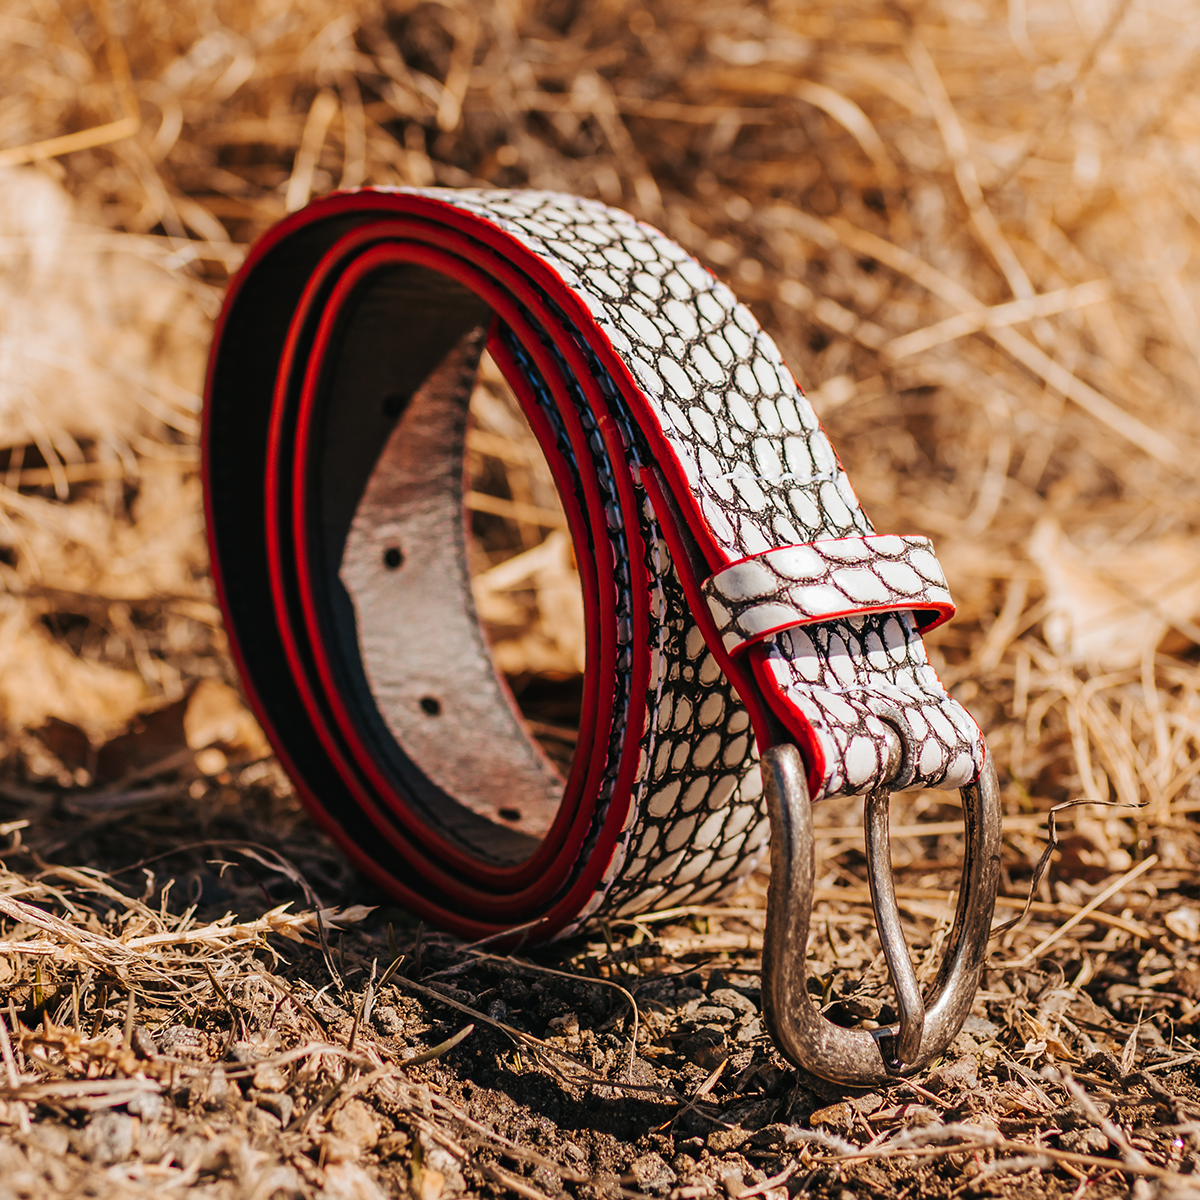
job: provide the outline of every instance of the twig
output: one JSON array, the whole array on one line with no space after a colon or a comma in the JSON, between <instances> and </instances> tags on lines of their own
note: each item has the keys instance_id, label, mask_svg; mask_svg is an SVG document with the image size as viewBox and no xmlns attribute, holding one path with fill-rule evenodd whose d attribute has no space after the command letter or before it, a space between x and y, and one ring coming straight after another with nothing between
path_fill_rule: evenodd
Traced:
<instances>
[{"instance_id":1,"label":"twig","mask_svg":"<svg viewBox=\"0 0 1200 1200\"><path fill-rule=\"evenodd\" d=\"M1098 907L1134 880L1157 864L1159 860L1157 854L1152 854L1129 871L1123 874L1095 897L1077 913L1036 946L1032 951L1012 962L995 965L1008 969L1028 966L1037 960L1044 951L1090 915Z\"/></svg>"},{"instance_id":2,"label":"twig","mask_svg":"<svg viewBox=\"0 0 1200 1200\"><path fill-rule=\"evenodd\" d=\"M626 1070L631 1072L635 1057L640 1014L638 1006L632 993L615 981L545 967L509 956L500 956L473 952L476 961L490 961L514 966L523 971L571 980L580 983L610 987L619 992L630 1006L633 1019L628 1062Z\"/></svg>"},{"instance_id":3,"label":"twig","mask_svg":"<svg viewBox=\"0 0 1200 1200\"><path fill-rule=\"evenodd\" d=\"M534 1036L493 1018L401 975L396 975L392 986L402 986L429 1000L448 1006L478 1021L502 1031L516 1042L533 1048L535 1054L550 1071L574 1086L597 1086L637 1092L673 1100L681 1099L674 1091L657 1086L615 1081L595 1075L571 1055ZM558 1055L581 1073L577 1076L572 1076L560 1070L542 1056L547 1053Z\"/></svg>"},{"instance_id":4,"label":"twig","mask_svg":"<svg viewBox=\"0 0 1200 1200\"><path fill-rule=\"evenodd\" d=\"M469 1024L449 1038L435 1046L401 1061L396 1065L401 1068L408 1068L420 1065L438 1059L466 1039L474 1031L474 1024Z\"/></svg>"}]
</instances>

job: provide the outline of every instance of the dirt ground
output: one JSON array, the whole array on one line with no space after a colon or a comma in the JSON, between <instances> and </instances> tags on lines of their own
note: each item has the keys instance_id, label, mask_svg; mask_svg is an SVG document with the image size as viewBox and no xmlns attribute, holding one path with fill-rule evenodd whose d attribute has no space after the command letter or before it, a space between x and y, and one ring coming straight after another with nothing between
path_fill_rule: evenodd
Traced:
<instances>
[{"instance_id":1,"label":"dirt ground","mask_svg":"<svg viewBox=\"0 0 1200 1200\"><path fill-rule=\"evenodd\" d=\"M1200 185L1193 8L1133 0L748 3L598 0L347 0L7 0L0 15L0 1197L143 1196L188 1188L213 1198L717 1197L1165 1196L1194 1189L1200 1143L1200 542L1196 541L1200 431ZM417 923L350 870L305 816L238 692L207 570L196 447L205 352L224 288L254 239L289 211L336 186L548 187L605 199L665 229L749 302L804 385L879 530L933 536L960 611L929 643L939 674L985 729L1000 772L1006 814L1001 894L988 969L971 1017L946 1058L914 1078L862 1095L799 1075L774 1052L758 1011L765 878L723 904L647 913L550 947L465 946ZM551 753L569 758L581 643L565 602L574 570L564 544L515 590L491 586L487 571L552 539L554 496L504 398L487 377L472 406L473 569L498 664ZM844 1024L891 1020L889 985L870 917L859 805L832 801L817 809L820 867L808 974L828 1014ZM922 982L934 975L962 858L956 796L922 791L893 801L896 890Z\"/></svg>"},{"instance_id":2,"label":"dirt ground","mask_svg":"<svg viewBox=\"0 0 1200 1200\"><path fill-rule=\"evenodd\" d=\"M1097 910L1030 963L1010 949L997 952L969 1021L944 1060L915 1078L865 1094L802 1076L780 1059L763 1030L758 1000L764 880L757 876L728 907L660 913L532 954L495 954L420 928L351 873L298 809L274 769L250 784L166 785L98 804L60 794L35 800L6 787L4 806L27 815L8 855L3 899L10 940L26 944L8 983L2 1194L140 1195L186 1185L215 1196L636 1196L830 1196L1147 1195L1189 1187L1200 1111L1195 1024L1200 975L1174 933L1183 897L1124 894L1120 916ZM832 1017L844 1021L893 1018L860 884L846 882L862 858L848 851L831 865L842 878L819 908L810 970ZM950 873L900 893L928 935L917 955L928 966ZM1073 906L1044 903L1036 932L1050 936Z\"/></svg>"}]
</instances>

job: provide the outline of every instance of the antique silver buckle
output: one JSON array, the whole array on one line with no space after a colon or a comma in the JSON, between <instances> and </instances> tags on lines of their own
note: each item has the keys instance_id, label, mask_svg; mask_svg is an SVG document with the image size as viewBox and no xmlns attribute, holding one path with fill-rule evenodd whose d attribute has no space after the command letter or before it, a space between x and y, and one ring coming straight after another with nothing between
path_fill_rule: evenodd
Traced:
<instances>
[{"instance_id":1,"label":"antique silver buckle","mask_svg":"<svg viewBox=\"0 0 1200 1200\"><path fill-rule=\"evenodd\" d=\"M1001 830L999 787L990 753L977 780L961 790L966 848L957 907L940 966L927 1003L923 1000L902 931L892 876L888 819L890 792L885 785L866 797L865 819L866 849L872 905L896 1000L899 1021L882 1029L853 1029L836 1025L822 1014L807 990L805 963L815 880L815 844L810 800L803 761L793 744L772 747L761 756L765 793L772 826L770 882L763 955L762 1004L768 1028L782 1053L797 1066L828 1081L854 1086L874 1085L918 1070L942 1054L959 1031L970 1009L984 966L998 883Z\"/></svg>"}]
</instances>

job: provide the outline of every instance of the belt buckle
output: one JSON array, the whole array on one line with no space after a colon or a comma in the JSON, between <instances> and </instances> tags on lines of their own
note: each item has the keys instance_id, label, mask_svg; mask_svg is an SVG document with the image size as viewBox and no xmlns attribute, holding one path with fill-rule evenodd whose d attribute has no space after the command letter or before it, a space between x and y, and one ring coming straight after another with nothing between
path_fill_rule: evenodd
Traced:
<instances>
[{"instance_id":1,"label":"belt buckle","mask_svg":"<svg viewBox=\"0 0 1200 1200\"><path fill-rule=\"evenodd\" d=\"M900 925L891 868L888 823L889 791L886 784L870 793L865 802L866 849L872 905L897 1004L899 1021L883 1029L859 1030L838 1026L824 1016L807 991L806 955L815 884L815 842L810 798L803 763L795 745L780 743L761 755L765 796L771 823L771 868L762 967L762 1006L767 1026L778 1048L793 1064L816 1076L844 1085L869 1086L916 1071L944 1053L968 1014L983 970L999 876L1000 820L999 786L990 753L977 780L962 789L966 847L957 909L928 1005L923 1000Z\"/></svg>"}]
</instances>

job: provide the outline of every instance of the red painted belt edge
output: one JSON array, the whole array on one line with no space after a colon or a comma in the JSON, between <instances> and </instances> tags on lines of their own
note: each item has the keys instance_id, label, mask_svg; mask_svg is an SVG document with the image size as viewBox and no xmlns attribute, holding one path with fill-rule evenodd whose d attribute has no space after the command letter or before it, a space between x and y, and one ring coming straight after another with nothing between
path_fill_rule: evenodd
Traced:
<instances>
[{"instance_id":1,"label":"red painted belt edge","mask_svg":"<svg viewBox=\"0 0 1200 1200\"><path fill-rule=\"evenodd\" d=\"M290 236L314 222L352 213L379 219L410 217L425 221L433 232L443 226L491 248L558 303L616 382L655 455L656 465L711 573L737 561L717 544L668 442L635 378L615 351L582 300L532 251L497 227L433 197L385 191L365 190L327 196L274 226L255 245L231 284L214 332L214 353L210 356L202 431L202 461L206 485L211 475L210 407L219 346L239 292L257 265ZM466 936L492 935L506 926L462 912L445 909L380 867L344 831L302 781L256 688L231 614L216 538L211 488L205 487L205 506L217 599L226 618L231 653L240 671L250 703L307 804L321 823L363 871L447 927ZM773 694L759 671L739 668L720 643L700 591L700 584L682 552L681 535L657 485L644 480L661 523L687 595L709 647L749 711L760 750L773 742L771 712L780 717L778 699L767 708L760 697ZM579 883L534 922L528 936L549 937L571 921L607 864L620 825L610 812L613 839L593 848L594 863L586 885ZM813 729L786 704L782 722L803 750L812 784L822 776L824 763ZM600 430L613 463L623 461L619 434L605 412L598 411ZM624 791L637 764L636 739L625 754ZM618 471L627 514L635 513L631 481ZM640 731L641 721L629 721L629 731ZM634 649L646 644L635 632ZM634 686L635 698L644 698L644 689ZM589 376L583 370L578 377L582 384Z\"/></svg>"}]
</instances>

